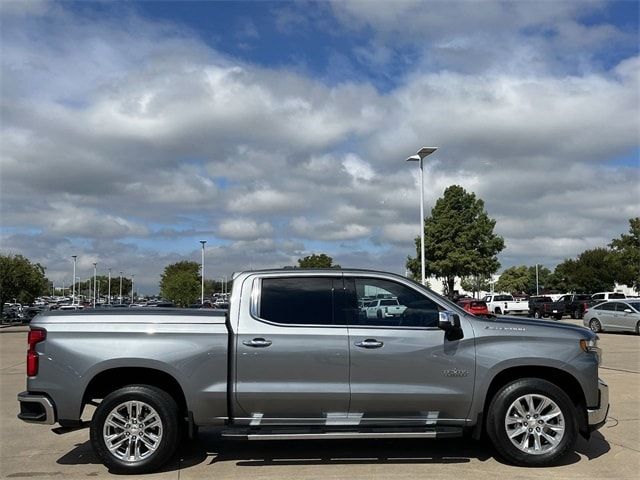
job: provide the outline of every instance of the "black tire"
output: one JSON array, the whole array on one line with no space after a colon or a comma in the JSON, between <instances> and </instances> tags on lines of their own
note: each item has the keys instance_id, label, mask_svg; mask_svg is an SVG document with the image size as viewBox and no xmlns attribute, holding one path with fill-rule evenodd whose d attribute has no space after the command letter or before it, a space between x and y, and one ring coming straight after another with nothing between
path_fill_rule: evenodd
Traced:
<instances>
[{"instance_id":1,"label":"black tire","mask_svg":"<svg viewBox=\"0 0 640 480\"><path fill-rule=\"evenodd\" d=\"M640 335L640 321L636 323L635 331L636 335Z\"/></svg>"},{"instance_id":2,"label":"black tire","mask_svg":"<svg viewBox=\"0 0 640 480\"><path fill-rule=\"evenodd\" d=\"M376 314L377 318L378 319L382 319L382 312L381 310L377 310Z\"/></svg>"},{"instance_id":3,"label":"black tire","mask_svg":"<svg viewBox=\"0 0 640 480\"><path fill-rule=\"evenodd\" d=\"M137 474L155 471L170 459L175 451L178 444L180 429L177 403L167 392L155 387L144 385L131 385L117 390L106 396L98 406L93 416L90 429L90 437L93 449L110 471L116 473ZM119 458L110 452L103 437L103 429L108 416L118 405L131 400L146 403L156 411L161 423L162 436L156 449L148 457L138 461L126 461Z\"/></svg>"},{"instance_id":4,"label":"black tire","mask_svg":"<svg viewBox=\"0 0 640 480\"><path fill-rule=\"evenodd\" d=\"M563 316L562 314L559 314L554 317L557 320L562 320Z\"/></svg>"},{"instance_id":5,"label":"black tire","mask_svg":"<svg viewBox=\"0 0 640 480\"><path fill-rule=\"evenodd\" d=\"M560 388L554 384L545 380L536 378L523 378L508 384L498 391L491 401L486 422L487 433L500 457L515 465L528 467L549 466L556 463L569 452L574 450L578 431L577 412L569 396ZM565 428L564 435L556 446L547 452L536 454L527 453L517 448L511 441L508 436L505 424L505 418L511 405L519 398L529 394L542 395L556 403L562 413Z\"/></svg>"},{"instance_id":6,"label":"black tire","mask_svg":"<svg viewBox=\"0 0 640 480\"><path fill-rule=\"evenodd\" d=\"M577 319L580 317L575 309L571 311L570 315L572 319Z\"/></svg>"},{"instance_id":7,"label":"black tire","mask_svg":"<svg viewBox=\"0 0 640 480\"><path fill-rule=\"evenodd\" d=\"M542 317L541 312L539 310L535 310L533 314L534 318L539 319L543 318Z\"/></svg>"},{"instance_id":8,"label":"black tire","mask_svg":"<svg viewBox=\"0 0 640 480\"><path fill-rule=\"evenodd\" d=\"M502 312L500 307L496 307L494 311L495 314L498 315L502 313Z\"/></svg>"},{"instance_id":9,"label":"black tire","mask_svg":"<svg viewBox=\"0 0 640 480\"><path fill-rule=\"evenodd\" d=\"M602 331L602 326L598 319L596 318L592 318L589 322L589 327L594 333L598 333Z\"/></svg>"}]
</instances>

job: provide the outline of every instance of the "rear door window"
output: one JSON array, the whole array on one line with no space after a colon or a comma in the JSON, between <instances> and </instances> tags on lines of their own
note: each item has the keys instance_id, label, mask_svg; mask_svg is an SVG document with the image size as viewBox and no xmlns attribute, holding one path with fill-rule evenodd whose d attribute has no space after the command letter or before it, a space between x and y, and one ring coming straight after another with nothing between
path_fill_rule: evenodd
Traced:
<instances>
[{"instance_id":1,"label":"rear door window","mask_svg":"<svg viewBox=\"0 0 640 480\"><path fill-rule=\"evenodd\" d=\"M333 304L334 300L333 287L334 279L318 277L292 277L290 278L266 278L262 279L259 310L258 315L261 319L280 324L299 325L334 325Z\"/></svg>"}]
</instances>

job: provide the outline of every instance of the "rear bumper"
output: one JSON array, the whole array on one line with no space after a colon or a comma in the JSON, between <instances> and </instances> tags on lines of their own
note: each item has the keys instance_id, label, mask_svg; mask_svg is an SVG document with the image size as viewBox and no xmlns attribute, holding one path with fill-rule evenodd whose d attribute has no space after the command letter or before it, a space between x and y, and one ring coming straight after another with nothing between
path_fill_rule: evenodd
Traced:
<instances>
[{"instance_id":1,"label":"rear bumper","mask_svg":"<svg viewBox=\"0 0 640 480\"><path fill-rule=\"evenodd\" d=\"M587 409L588 419L588 426L590 431L596 430L603 426L607 418L609 407L609 392L608 385L600 379L598 381L600 403L597 408Z\"/></svg>"},{"instance_id":2,"label":"rear bumper","mask_svg":"<svg viewBox=\"0 0 640 480\"><path fill-rule=\"evenodd\" d=\"M33 394L26 391L18 394L17 398L20 405L20 412L17 418L29 423L36 423L48 425L53 425L56 421L56 411L55 406L50 398L43 394Z\"/></svg>"}]
</instances>

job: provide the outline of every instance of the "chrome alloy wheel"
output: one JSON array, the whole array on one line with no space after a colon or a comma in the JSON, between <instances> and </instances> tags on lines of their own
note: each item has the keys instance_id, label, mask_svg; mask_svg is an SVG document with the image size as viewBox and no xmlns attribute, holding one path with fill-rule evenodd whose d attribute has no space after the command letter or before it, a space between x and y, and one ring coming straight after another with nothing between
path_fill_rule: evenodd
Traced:
<instances>
[{"instance_id":1,"label":"chrome alloy wheel","mask_svg":"<svg viewBox=\"0 0 640 480\"><path fill-rule=\"evenodd\" d=\"M127 462L136 462L147 458L155 452L162 440L163 430L162 422L156 410L146 403L139 401L128 401L117 405L108 415L103 426L103 439L106 446L111 453L120 460Z\"/></svg>"},{"instance_id":2,"label":"chrome alloy wheel","mask_svg":"<svg viewBox=\"0 0 640 480\"><path fill-rule=\"evenodd\" d=\"M514 446L524 453L536 455L543 454L553 450L560 444L565 432L565 421L561 410L553 400L541 394L528 394L520 397L513 402L507 410L504 423L507 435Z\"/></svg>"}]
</instances>

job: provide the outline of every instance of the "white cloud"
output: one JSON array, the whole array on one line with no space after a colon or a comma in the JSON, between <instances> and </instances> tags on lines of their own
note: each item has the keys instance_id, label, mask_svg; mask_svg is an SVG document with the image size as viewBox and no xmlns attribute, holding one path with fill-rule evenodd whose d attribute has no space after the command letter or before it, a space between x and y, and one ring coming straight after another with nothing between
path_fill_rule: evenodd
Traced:
<instances>
[{"instance_id":1,"label":"white cloud","mask_svg":"<svg viewBox=\"0 0 640 480\"><path fill-rule=\"evenodd\" d=\"M236 240L251 240L260 238L266 236L270 236L273 232L273 228L269 223L265 222L259 223L254 220L248 219L237 218L235 219L227 219L221 222L217 231L218 237Z\"/></svg>"},{"instance_id":2,"label":"white cloud","mask_svg":"<svg viewBox=\"0 0 640 480\"><path fill-rule=\"evenodd\" d=\"M0 158L3 248L17 249L46 263L52 276L66 274L68 255L78 251L102 264L117 258L151 284L164 263L199 253L191 248L190 237L210 238L206 256L220 273L244 268L289 265L318 243L344 265L378 267L402 272L418 229L418 170L403 160L423 144L441 147L425 164L427 213L447 186L455 182L479 194L507 244L502 263L526 261L549 263L609 240L627 229L626 219L640 214L639 165L611 161L638 152L640 57L630 57L608 71L592 59L598 44L623 41L626 34L606 25L580 24L581 11L597 12L600 5L581 2L520 2L505 4L483 2L483 8L470 8L466 2L338 3L331 6L340 19L371 28L376 34L355 52L355 60L380 68L397 58L399 45L424 43L390 89L378 91L366 82L347 81L330 85L297 69L259 67L221 54L179 27L144 20L131 12L121 18L85 19L54 3L45 29L24 23L25 12L3 23L2 99ZM279 17L283 30L300 21L295 8L286 8ZM548 26L554 34L523 37L520 30ZM139 249L118 239L146 236ZM375 242L375 252L361 246ZM44 254L45 239L53 249ZM576 63L561 61L572 55Z\"/></svg>"},{"instance_id":3,"label":"white cloud","mask_svg":"<svg viewBox=\"0 0 640 480\"><path fill-rule=\"evenodd\" d=\"M295 235L304 238L318 240L337 241L358 239L365 237L371 233L371 228L363 225L355 224L341 224L331 221L322 221L314 222L302 217L296 217L289 223Z\"/></svg>"},{"instance_id":4,"label":"white cloud","mask_svg":"<svg viewBox=\"0 0 640 480\"><path fill-rule=\"evenodd\" d=\"M343 165L348 174L356 181L369 181L374 177L375 173L370 164L354 154L348 154L343 162Z\"/></svg>"},{"instance_id":5,"label":"white cloud","mask_svg":"<svg viewBox=\"0 0 640 480\"><path fill-rule=\"evenodd\" d=\"M66 203L53 203L46 214L48 231L52 234L94 238L114 238L132 236L144 236L148 234L148 230L145 226L136 224L124 218L112 215L93 209L84 208Z\"/></svg>"}]
</instances>

